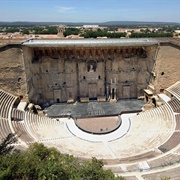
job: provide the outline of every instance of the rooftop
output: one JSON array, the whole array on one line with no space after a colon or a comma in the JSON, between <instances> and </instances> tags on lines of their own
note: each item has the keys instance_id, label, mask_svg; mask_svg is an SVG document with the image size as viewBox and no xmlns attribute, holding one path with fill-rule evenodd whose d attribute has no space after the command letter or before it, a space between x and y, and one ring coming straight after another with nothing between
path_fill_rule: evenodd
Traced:
<instances>
[{"instance_id":1,"label":"rooftop","mask_svg":"<svg viewBox=\"0 0 180 180\"><path fill-rule=\"evenodd\" d=\"M85 47L102 46L106 47L113 46L143 46L154 45L159 43L160 42L155 39L145 38L127 39L123 38L125 39L42 39L30 39L26 41L24 41L22 45L23 45L31 47L40 47L38 46L47 47Z\"/></svg>"}]
</instances>

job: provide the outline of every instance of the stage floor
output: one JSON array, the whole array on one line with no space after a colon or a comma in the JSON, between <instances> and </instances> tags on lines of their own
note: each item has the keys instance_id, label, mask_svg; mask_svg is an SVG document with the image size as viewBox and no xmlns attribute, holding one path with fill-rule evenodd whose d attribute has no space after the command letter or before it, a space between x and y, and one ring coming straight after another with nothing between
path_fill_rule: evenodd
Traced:
<instances>
[{"instance_id":1,"label":"stage floor","mask_svg":"<svg viewBox=\"0 0 180 180\"><path fill-rule=\"evenodd\" d=\"M115 115L119 115L123 112L134 112L141 111L141 108L144 106L145 102L141 100L133 99L129 99L131 100L120 100L116 103L104 102L98 102L94 101L87 103L83 103L77 102L73 104L59 103L54 104L44 110L44 111L47 115L48 116L53 118L58 117L63 117L70 116L73 118L95 117L102 116Z\"/></svg>"}]
</instances>

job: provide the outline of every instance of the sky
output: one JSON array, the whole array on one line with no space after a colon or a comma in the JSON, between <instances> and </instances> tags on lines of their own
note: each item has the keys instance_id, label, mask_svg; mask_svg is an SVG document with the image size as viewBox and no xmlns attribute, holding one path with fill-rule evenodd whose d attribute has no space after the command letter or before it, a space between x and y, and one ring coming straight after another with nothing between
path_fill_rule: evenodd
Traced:
<instances>
[{"instance_id":1,"label":"sky","mask_svg":"<svg viewBox=\"0 0 180 180\"><path fill-rule=\"evenodd\" d=\"M45 22L96 22L119 21L136 21L171 22L176 22L180 23L180 0L0 0L0 21L22 21Z\"/></svg>"}]
</instances>

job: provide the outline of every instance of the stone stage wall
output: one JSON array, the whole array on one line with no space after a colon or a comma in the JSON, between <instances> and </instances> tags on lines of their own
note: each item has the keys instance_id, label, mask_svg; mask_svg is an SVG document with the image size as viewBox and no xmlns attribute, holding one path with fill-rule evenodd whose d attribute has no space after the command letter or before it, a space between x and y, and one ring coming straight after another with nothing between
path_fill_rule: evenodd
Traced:
<instances>
[{"instance_id":1,"label":"stone stage wall","mask_svg":"<svg viewBox=\"0 0 180 180\"><path fill-rule=\"evenodd\" d=\"M140 47L134 47L102 48L98 47L86 48L40 48L23 47L25 66L28 82L29 99L35 103L42 102L43 100L48 101L51 103L58 102L66 102L71 99L76 100L83 98L97 99L99 97L104 97L107 99L137 98L139 96L143 95L143 89L146 88L150 80L155 61L157 45L150 45L152 46Z\"/></svg>"},{"instance_id":2,"label":"stone stage wall","mask_svg":"<svg viewBox=\"0 0 180 180\"><path fill-rule=\"evenodd\" d=\"M143 90L150 84L155 94L159 93L160 89L165 89L180 79L180 66L179 59L180 55L179 46L175 46L169 43L165 44L161 44L159 48L157 45L151 45L143 47L137 46L105 48L101 47L68 48L45 48L41 47L37 48L26 47L19 44L10 44L0 47L0 84L1 88L15 95L22 96L27 100L33 101L35 103L41 103L44 101L48 101L52 103L57 102L66 102L70 99L77 100L82 97L92 98L93 99L99 97L122 99L123 98L136 98L139 96L143 95Z\"/></svg>"}]
</instances>

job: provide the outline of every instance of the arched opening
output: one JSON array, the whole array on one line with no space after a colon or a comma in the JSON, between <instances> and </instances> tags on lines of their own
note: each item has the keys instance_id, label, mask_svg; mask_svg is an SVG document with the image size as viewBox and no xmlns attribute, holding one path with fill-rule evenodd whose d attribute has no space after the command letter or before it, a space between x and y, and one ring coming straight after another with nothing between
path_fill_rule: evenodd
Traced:
<instances>
[{"instance_id":1,"label":"arched opening","mask_svg":"<svg viewBox=\"0 0 180 180\"><path fill-rule=\"evenodd\" d=\"M97 65L96 61L92 60L89 60L87 63L87 71L90 72L96 72Z\"/></svg>"},{"instance_id":2,"label":"arched opening","mask_svg":"<svg viewBox=\"0 0 180 180\"><path fill-rule=\"evenodd\" d=\"M21 80L21 78L18 78L18 82L22 81Z\"/></svg>"},{"instance_id":3,"label":"arched opening","mask_svg":"<svg viewBox=\"0 0 180 180\"><path fill-rule=\"evenodd\" d=\"M113 95L115 95L115 91L113 87L112 92L112 98L113 100L115 96Z\"/></svg>"},{"instance_id":4,"label":"arched opening","mask_svg":"<svg viewBox=\"0 0 180 180\"><path fill-rule=\"evenodd\" d=\"M164 89L160 89L160 93L164 93Z\"/></svg>"},{"instance_id":5,"label":"arched opening","mask_svg":"<svg viewBox=\"0 0 180 180\"><path fill-rule=\"evenodd\" d=\"M152 98L152 102L156 108L156 99L154 98Z\"/></svg>"},{"instance_id":6,"label":"arched opening","mask_svg":"<svg viewBox=\"0 0 180 180\"><path fill-rule=\"evenodd\" d=\"M23 99L23 95L21 95L19 97L21 101Z\"/></svg>"}]
</instances>

